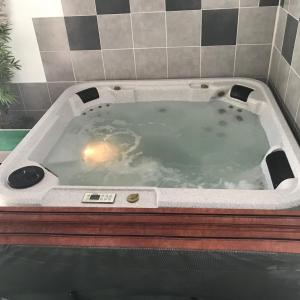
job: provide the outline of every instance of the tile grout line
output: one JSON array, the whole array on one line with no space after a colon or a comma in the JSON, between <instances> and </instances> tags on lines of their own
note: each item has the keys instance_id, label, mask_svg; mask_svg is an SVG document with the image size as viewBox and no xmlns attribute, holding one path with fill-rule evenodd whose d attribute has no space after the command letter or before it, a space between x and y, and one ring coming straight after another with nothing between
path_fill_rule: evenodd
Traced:
<instances>
[{"instance_id":1,"label":"tile grout line","mask_svg":"<svg viewBox=\"0 0 300 300\"><path fill-rule=\"evenodd\" d=\"M280 55L279 60L276 73L275 82L275 88L278 89L279 78L279 74L281 63L281 62L283 58L281 55L280 53Z\"/></svg>"},{"instance_id":2,"label":"tile grout line","mask_svg":"<svg viewBox=\"0 0 300 300\"><path fill-rule=\"evenodd\" d=\"M271 68L274 52L275 39L276 39L277 32L279 20L280 10L280 6L278 6L277 9L275 22L274 27L273 37L271 47L271 52L269 64L267 79L268 84L269 83L270 77Z\"/></svg>"},{"instance_id":3,"label":"tile grout line","mask_svg":"<svg viewBox=\"0 0 300 300\"><path fill-rule=\"evenodd\" d=\"M74 76L75 81L77 81L76 77L75 72L73 61L71 53L71 50L69 50L69 54L72 68L73 74L73 78Z\"/></svg>"},{"instance_id":4,"label":"tile grout line","mask_svg":"<svg viewBox=\"0 0 300 300\"><path fill-rule=\"evenodd\" d=\"M275 48L274 52L274 54L276 50L279 54L279 59L278 63L276 67L275 73L274 84L274 88L277 89L277 80L279 69L280 61L280 57L281 53L280 52L277 48L278 47L274 46L274 50ZM270 80L269 84L271 82Z\"/></svg>"},{"instance_id":5,"label":"tile grout line","mask_svg":"<svg viewBox=\"0 0 300 300\"><path fill-rule=\"evenodd\" d=\"M169 76L169 65L168 48L168 38L167 21L167 11L165 11L165 31L166 47L165 49L166 53L166 77L168 80Z\"/></svg>"},{"instance_id":6,"label":"tile grout line","mask_svg":"<svg viewBox=\"0 0 300 300\"><path fill-rule=\"evenodd\" d=\"M100 50L102 60L102 64L104 76L104 80L107 80L105 67L104 60L104 56L102 50Z\"/></svg>"},{"instance_id":7,"label":"tile grout line","mask_svg":"<svg viewBox=\"0 0 300 300\"><path fill-rule=\"evenodd\" d=\"M50 95L50 92L48 82L46 82L47 90L49 98L49 100L51 104L51 106L54 102L53 103Z\"/></svg>"},{"instance_id":8,"label":"tile grout line","mask_svg":"<svg viewBox=\"0 0 300 300\"><path fill-rule=\"evenodd\" d=\"M299 22L299 18L297 16L293 15L292 11L291 13L289 9L290 3L289 1L288 8L288 9L285 8L280 6L279 4L280 9L281 7L285 12L286 13L291 16L297 21Z\"/></svg>"},{"instance_id":9,"label":"tile grout line","mask_svg":"<svg viewBox=\"0 0 300 300\"><path fill-rule=\"evenodd\" d=\"M289 73L287 81L286 92L285 90L284 100L283 100L285 104L286 104L288 88L289 86L291 74L292 70L295 73L298 78L300 78L299 74L296 71L292 65L293 57L292 55L292 59L290 64L289 65ZM296 123L296 121L298 114L300 101L300 97L299 97L297 105L296 113L295 114L294 120ZM296 35L296 37L299 29L299 22L297 19L298 23ZM294 54L295 48L293 50L293 56ZM295 38L295 41L294 46L295 46L296 40ZM290 1L289 4L290 6Z\"/></svg>"},{"instance_id":10,"label":"tile grout line","mask_svg":"<svg viewBox=\"0 0 300 300\"><path fill-rule=\"evenodd\" d=\"M46 109L28 109L24 110L12 110L10 111L19 112L30 112L30 111L34 112L38 112L43 111L44 112L48 110Z\"/></svg>"},{"instance_id":11,"label":"tile grout line","mask_svg":"<svg viewBox=\"0 0 300 300\"><path fill-rule=\"evenodd\" d=\"M167 32L167 21L166 19L167 13L166 9L161 11L157 11L157 12L164 12L165 14L166 45L167 65L167 78L169 75L168 51ZM133 49L134 62L135 70L135 76L137 80L137 71L136 56L135 49L140 49L134 47L133 33L132 22L132 16L130 12L130 15L132 35L133 48L127 48L129 49ZM235 48L235 53L234 62L233 75L234 77L236 72L237 66L237 49L239 44L236 41ZM200 64L199 69L200 77L202 74L201 66L202 60L202 49L201 42L200 40L199 52L200 60ZM102 50L123 50L121 49L100 49L102 58L103 70L105 79L106 79L104 59ZM268 78L269 80L270 70L271 60L273 52L273 48L271 49L271 54L268 72ZM71 59L74 79L77 80L74 68L72 56L71 54ZM257 8L257 6L253 7L240 7L241 3L241 0L239 0L239 5L238 9L245 8ZM196 47L198 46L178 46L176 47L169 47L172 48ZM239 28L239 15L241 14L238 14L237 38L238 38ZM155 13L156 11L153 11L149 12L133 12L132 14L139 13ZM98 25L99 37L101 41L99 23ZM268 43L269 44L252 44L255 45L271 45ZM151 49L152 47L147 47L149 48L140 48L143 49ZM98 17L101 15L96 15L97 17L97 24L98 22ZM233 7L228 7L227 9L233 9ZM207 9L200 9L201 12ZM163 47L153 47L154 48L165 48ZM250 44L243 44L246 45L252 45ZM219 8L221 9L225 9L227 8ZM219 9L217 8L211 8L214 9ZM273 47L273 43L271 46ZM124 14L119 14L122 15ZM274 35L273 38L274 40Z\"/></svg>"},{"instance_id":12,"label":"tile grout line","mask_svg":"<svg viewBox=\"0 0 300 300\"><path fill-rule=\"evenodd\" d=\"M292 65L290 67L294 72L299 79L300 79L300 76L297 72Z\"/></svg>"},{"instance_id":13,"label":"tile grout line","mask_svg":"<svg viewBox=\"0 0 300 300\"><path fill-rule=\"evenodd\" d=\"M100 43L100 51L102 60L102 64L103 70L104 80L107 80L105 66L104 61L104 57L102 49L102 44L101 37L100 26L98 18L99 18L98 15L96 15L98 30L99 39Z\"/></svg>"},{"instance_id":14,"label":"tile grout line","mask_svg":"<svg viewBox=\"0 0 300 300\"><path fill-rule=\"evenodd\" d=\"M281 101L282 100L280 95L278 91L275 89L274 88L274 92L280 100L283 104L284 106L288 111L289 112L290 112L285 103ZM297 126L296 120L294 117L293 120L292 120L294 124L293 123L294 127L296 125Z\"/></svg>"},{"instance_id":15,"label":"tile grout line","mask_svg":"<svg viewBox=\"0 0 300 300\"><path fill-rule=\"evenodd\" d=\"M290 65L290 67L294 72L299 79L300 79L300 74L298 74L298 73L292 65ZM280 56L280 61L282 58L285 59L282 55L280 51L276 45L274 45L274 47L278 52Z\"/></svg>"},{"instance_id":16,"label":"tile grout line","mask_svg":"<svg viewBox=\"0 0 300 300\"><path fill-rule=\"evenodd\" d=\"M192 9L172 10L163 10L143 11L137 11L122 13L114 13L112 14L118 16L116 15L135 14L144 14L159 13L163 13L167 11L197 11L202 10L200 11L207 10L221 10L240 9L238 8L245 9L252 9L261 7L259 6L234 6L232 7L216 7L210 8ZM97 14L99 13L91 14L93 13L89 14L84 14L68 15L64 15L64 17L76 17L95 16L100 16L111 15L110 13L106 14L108 13ZM276 7L275 5L273 6L261 6L264 7ZM47 18L57 18L55 17L44 17Z\"/></svg>"},{"instance_id":17,"label":"tile grout line","mask_svg":"<svg viewBox=\"0 0 300 300\"><path fill-rule=\"evenodd\" d=\"M297 121L298 116L300 109L300 97L299 97L296 111L295 118L296 125L298 126L296 121ZM292 59L290 67L290 73L293 72L297 75L295 76L299 78L297 79L300 79L300 75L298 73L294 68L292 64L293 63L293 59ZM300 30L300 26L298 23L298 26L296 36L295 42L296 44L297 39L297 35L299 30ZM294 47L293 54L295 50L295 46L294 44Z\"/></svg>"},{"instance_id":18,"label":"tile grout line","mask_svg":"<svg viewBox=\"0 0 300 300\"><path fill-rule=\"evenodd\" d=\"M23 110L25 111L25 105L23 99L23 98L19 84L23 84L21 83L16 83L18 91L19 91L20 99L22 103Z\"/></svg>"},{"instance_id":19,"label":"tile grout line","mask_svg":"<svg viewBox=\"0 0 300 300\"><path fill-rule=\"evenodd\" d=\"M285 89L284 95L283 102L286 103L286 98L288 89L289 83L291 72L291 67L289 67L289 72L287 80L287 85Z\"/></svg>"},{"instance_id":20,"label":"tile grout line","mask_svg":"<svg viewBox=\"0 0 300 300\"><path fill-rule=\"evenodd\" d=\"M200 21L200 35L199 39L200 37L199 46L200 44L199 49L199 77L202 78L202 34L203 22L203 18L202 9L200 12L201 23Z\"/></svg>"},{"instance_id":21,"label":"tile grout line","mask_svg":"<svg viewBox=\"0 0 300 300\"><path fill-rule=\"evenodd\" d=\"M298 103L295 116L295 121L297 125L296 119L297 120L300 108L300 98L299 96Z\"/></svg>"},{"instance_id":22,"label":"tile grout line","mask_svg":"<svg viewBox=\"0 0 300 300\"><path fill-rule=\"evenodd\" d=\"M135 73L135 78L137 81L137 67L136 63L135 48L134 37L133 30L133 26L132 15L130 12L129 16L130 14L131 31L132 44L133 54L134 65Z\"/></svg>"},{"instance_id":23,"label":"tile grout line","mask_svg":"<svg viewBox=\"0 0 300 300\"><path fill-rule=\"evenodd\" d=\"M289 83L292 70L300 80L300 76L297 72L293 67L293 66L288 63L283 56L275 44L274 46L274 50L275 48L278 52L280 56L280 60L277 67L277 70L276 75L279 71L279 67L282 60L285 60L289 65L289 72L288 76L287 85L285 91L283 99L279 94L276 89L278 77L277 79L274 86L276 94L279 95L279 97L285 105L286 107L286 100ZM296 124L296 120L298 116L300 109L300 99L299 97L298 101L296 113L294 119L295 124ZM288 111L291 111L288 109L287 107Z\"/></svg>"},{"instance_id":24,"label":"tile grout line","mask_svg":"<svg viewBox=\"0 0 300 300\"><path fill-rule=\"evenodd\" d=\"M268 43L250 44L242 44L236 43L238 44L228 45L211 45L207 46L191 45L169 46L167 47L170 48L190 48L201 47L205 47L210 48L208 47L229 46L272 46L272 43ZM138 50L157 49L162 49L167 48L164 46L155 46L151 47L145 47L125 48L105 48L94 50L78 50L81 51L87 51L85 52L101 50L104 51L113 51L130 50L134 50L132 49ZM65 51L40 51L41 53L50 52L48 53L63 52L67 52ZM72 50L75 51L79 51L77 50Z\"/></svg>"},{"instance_id":25,"label":"tile grout line","mask_svg":"<svg viewBox=\"0 0 300 300\"><path fill-rule=\"evenodd\" d=\"M240 11L240 0L239 1L239 7L238 11L237 26L236 38L235 51L234 64L233 73L233 77L236 77L236 68L237 62L236 64L237 56L237 51L238 43L239 27Z\"/></svg>"},{"instance_id":26,"label":"tile grout line","mask_svg":"<svg viewBox=\"0 0 300 300\"><path fill-rule=\"evenodd\" d=\"M24 96L22 90L19 86L19 84L18 85L19 90L20 94L20 98L21 97L24 109L25 112L27 110L27 106L24 100ZM22 83L20 83L20 84L24 84Z\"/></svg>"},{"instance_id":27,"label":"tile grout line","mask_svg":"<svg viewBox=\"0 0 300 300\"><path fill-rule=\"evenodd\" d=\"M199 50L199 78L202 78L202 69L201 64L202 60L202 56L201 53L202 55L201 47L200 45Z\"/></svg>"}]
</instances>

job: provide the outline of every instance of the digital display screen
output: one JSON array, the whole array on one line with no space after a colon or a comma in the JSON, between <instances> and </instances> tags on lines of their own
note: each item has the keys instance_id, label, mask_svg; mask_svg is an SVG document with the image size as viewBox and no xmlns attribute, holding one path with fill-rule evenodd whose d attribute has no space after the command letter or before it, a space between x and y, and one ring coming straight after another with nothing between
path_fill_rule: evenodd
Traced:
<instances>
[{"instance_id":1,"label":"digital display screen","mask_svg":"<svg viewBox=\"0 0 300 300\"><path fill-rule=\"evenodd\" d=\"M89 199L92 200L99 200L100 199L100 195L96 194L92 194Z\"/></svg>"}]
</instances>

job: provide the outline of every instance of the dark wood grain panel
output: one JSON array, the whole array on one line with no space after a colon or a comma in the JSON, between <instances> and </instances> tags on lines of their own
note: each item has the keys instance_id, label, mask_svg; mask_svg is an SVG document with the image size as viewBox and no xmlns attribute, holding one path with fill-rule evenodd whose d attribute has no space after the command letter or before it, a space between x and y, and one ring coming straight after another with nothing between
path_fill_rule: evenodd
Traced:
<instances>
[{"instance_id":1,"label":"dark wood grain panel","mask_svg":"<svg viewBox=\"0 0 300 300\"><path fill-rule=\"evenodd\" d=\"M106 247L160 248L165 249L171 248L196 250L222 250L255 251L300 253L300 213L296 211L230 210L204 209L182 209L174 208L152 209L110 208L68 208L6 207L0 209L0 244L44 245L55 246Z\"/></svg>"}]
</instances>

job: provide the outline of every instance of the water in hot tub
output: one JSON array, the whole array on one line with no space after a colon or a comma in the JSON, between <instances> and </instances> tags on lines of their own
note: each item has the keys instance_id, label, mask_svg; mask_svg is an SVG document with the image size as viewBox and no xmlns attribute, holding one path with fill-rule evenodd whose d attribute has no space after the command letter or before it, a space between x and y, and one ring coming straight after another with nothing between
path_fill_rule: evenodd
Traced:
<instances>
[{"instance_id":1,"label":"water in hot tub","mask_svg":"<svg viewBox=\"0 0 300 300\"><path fill-rule=\"evenodd\" d=\"M111 104L105 104L73 119L52 149L42 164L57 175L61 185L101 186L144 186L189 188L264 189L263 175L259 166L269 147L265 133L257 115L222 101L214 101L201 103L189 102L159 102Z\"/></svg>"}]
</instances>

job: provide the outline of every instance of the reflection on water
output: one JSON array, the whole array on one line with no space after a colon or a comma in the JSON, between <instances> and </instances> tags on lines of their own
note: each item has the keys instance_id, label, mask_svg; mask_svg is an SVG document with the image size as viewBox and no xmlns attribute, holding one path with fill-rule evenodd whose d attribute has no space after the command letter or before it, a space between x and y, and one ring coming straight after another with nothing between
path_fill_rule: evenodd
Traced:
<instances>
[{"instance_id":1,"label":"reflection on water","mask_svg":"<svg viewBox=\"0 0 300 300\"><path fill-rule=\"evenodd\" d=\"M118 148L117 146L110 143L104 142L93 142L95 143L90 143L86 145L82 153L82 158L84 162L92 166L99 167L105 163L110 162L111 162L117 159L119 152Z\"/></svg>"}]
</instances>

